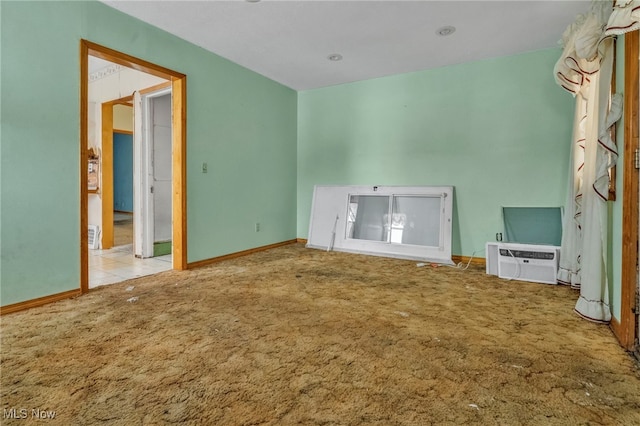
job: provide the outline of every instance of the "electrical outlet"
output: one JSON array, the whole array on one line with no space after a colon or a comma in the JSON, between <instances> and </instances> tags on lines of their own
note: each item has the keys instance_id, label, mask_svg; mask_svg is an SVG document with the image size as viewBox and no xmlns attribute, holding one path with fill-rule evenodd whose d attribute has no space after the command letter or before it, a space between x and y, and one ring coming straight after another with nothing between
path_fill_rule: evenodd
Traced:
<instances>
[{"instance_id":1,"label":"electrical outlet","mask_svg":"<svg viewBox=\"0 0 640 426\"><path fill-rule=\"evenodd\" d=\"M260 230L260 224L261 223L257 222L255 224L255 232L259 232Z\"/></svg>"},{"instance_id":2,"label":"electrical outlet","mask_svg":"<svg viewBox=\"0 0 640 426\"><path fill-rule=\"evenodd\" d=\"M502 233L496 233L496 241L501 242L502 240Z\"/></svg>"},{"instance_id":3,"label":"electrical outlet","mask_svg":"<svg viewBox=\"0 0 640 426\"><path fill-rule=\"evenodd\" d=\"M207 173L208 171L208 166L206 162L203 162L202 165L202 173Z\"/></svg>"}]
</instances>

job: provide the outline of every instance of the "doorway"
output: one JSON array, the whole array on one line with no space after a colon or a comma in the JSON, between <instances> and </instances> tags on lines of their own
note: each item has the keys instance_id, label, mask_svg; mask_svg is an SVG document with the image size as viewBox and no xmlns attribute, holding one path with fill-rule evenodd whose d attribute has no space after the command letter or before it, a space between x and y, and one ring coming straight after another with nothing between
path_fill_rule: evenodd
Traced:
<instances>
[{"instance_id":1,"label":"doorway","mask_svg":"<svg viewBox=\"0 0 640 426\"><path fill-rule=\"evenodd\" d=\"M122 173L126 173L123 162L124 162L122 150L127 138L133 136L133 112L132 95L127 97L101 102L100 107L95 106L98 116L93 120L100 123L100 137L98 137L98 129L94 130L93 137L100 140L99 144L89 136L90 144L97 144L96 151L100 154L99 158L101 175L99 192L89 196L89 225L98 225L99 232L100 248L105 250L120 245L120 241L116 241L115 230L116 219L120 219L116 212L120 210L127 211L128 207L123 200L123 195L119 193L116 199L116 181L123 185L126 179L122 179ZM89 99L93 99L92 90L102 91L100 87L93 87L89 92ZM91 128L88 134L92 135ZM129 167L133 167L132 161Z\"/></svg>"},{"instance_id":2,"label":"doorway","mask_svg":"<svg viewBox=\"0 0 640 426\"><path fill-rule=\"evenodd\" d=\"M133 133L125 130L119 129L114 124L113 139L113 232L114 246L133 245L133 217L134 213L133 204L133 166L134 162L133 153ZM133 113L132 109L129 114L133 122Z\"/></svg>"},{"instance_id":3,"label":"doorway","mask_svg":"<svg viewBox=\"0 0 640 426\"><path fill-rule=\"evenodd\" d=\"M186 166L185 162L186 146L186 79L185 75L85 40L81 40L81 100L80 105L81 139L80 156L81 166L80 187L81 211L81 292L87 292L89 288L89 255L88 202L89 195L88 184L89 180L87 163L89 164L88 142L89 126L89 104L88 100L89 84L88 66L89 56L93 56L113 63L147 73L170 81L172 95L170 104L172 132L170 140L172 155L170 162L171 176L171 215L173 219L170 229L172 245L172 257L173 269L180 270L187 268L186 245ZM109 207L113 208L113 198ZM112 131L108 137L113 138Z\"/></svg>"},{"instance_id":4,"label":"doorway","mask_svg":"<svg viewBox=\"0 0 640 426\"><path fill-rule=\"evenodd\" d=\"M142 180L137 178L137 187L134 192L134 171L141 173L142 165L153 162L153 158L149 159L149 153L140 149L134 150L134 116L145 117L153 106L138 102L134 104L132 96L111 100L111 97L120 95L123 90L137 90L137 96L153 96L159 92L170 94L171 83L163 79L90 56L89 103L95 115L91 119L97 124L89 129L90 150L98 155L100 175L98 189L89 195L89 226L98 230L99 247L91 247L89 259L89 288L101 286L170 270L172 266L170 251L149 255L146 260L138 253L134 253L134 237L141 238L134 233L133 218L142 218L141 224L146 225L140 202L134 210L134 193L145 194L150 188L140 188ZM170 249L171 231L171 99L169 95L164 102L161 116L164 130L164 144L168 162L162 165L168 173L166 196L166 208L163 213L168 217L166 231ZM140 130L136 130L138 147L148 147L153 145L153 132L149 132L146 125ZM154 86L141 88L150 84Z\"/></svg>"},{"instance_id":5,"label":"doorway","mask_svg":"<svg viewBox=\"0 0 640 426\"><path fill-rule=\"evenodd\" d=\"M135 189L133 198L134 212L134 254L140 258L147 258L166 255L172 253L172 139L171 106L172 98L171 87L142 91L134 96L135 123L134 142L134 162L133 185Z\"/></svg>"}]
</instances>

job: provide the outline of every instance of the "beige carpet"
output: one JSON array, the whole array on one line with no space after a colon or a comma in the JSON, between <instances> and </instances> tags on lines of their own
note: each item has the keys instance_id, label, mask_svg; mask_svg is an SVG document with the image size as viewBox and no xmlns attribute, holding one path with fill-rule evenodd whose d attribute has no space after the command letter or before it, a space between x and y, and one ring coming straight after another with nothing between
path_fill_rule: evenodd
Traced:
<instances>
[{"instance_id":1,"label":"beige carpet","mask_svg":"<svg viewBox=\"0 0 640 426\"><path fill-rule=\"evenodd\" d=\"M186 272L169 272L100 288L78 298L2 317L1 375L2 424L119 425L179 424L196 425L426 425L430 424L529 425L640 425L640 374L631 357L619 347L608 327L581 320L572 311L577 295L568 288L504 280L486 276L483 269L417 268L415 262L310 250L297 244ZM55 411L55 419L39 423L32 418L34 409ZM5 418L24 409L28 421Z\"/></svg>"}]
</instances>

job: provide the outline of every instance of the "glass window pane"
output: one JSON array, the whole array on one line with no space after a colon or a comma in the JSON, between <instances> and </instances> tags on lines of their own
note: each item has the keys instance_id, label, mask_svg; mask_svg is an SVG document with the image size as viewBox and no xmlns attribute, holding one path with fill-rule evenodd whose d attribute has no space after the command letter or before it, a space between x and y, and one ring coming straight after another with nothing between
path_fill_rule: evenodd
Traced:
<instances>
[{"instance_id":1,"label":"glass window pane","mask_svg":"<svg viewBox=\"0 0 640 426\"><path fill-rule=\"evenodd\" d=\"M398 243L416 245L436 247L440 246L441 206L441 197L413 196L394 196L391 226L389 240L394 243Z\"/></svg>"},{"instance_id":2,"label":"glass window pane","mask_svg":"<svg viewBox=\"0 0 640 426\"><path fill-rule=\"evenodd\" d=\"M352 195L350 198L349 209L347 219L347 238L375 241L387 241L387 226L389 207L389 196L364 196Z\"/></svg>"}]
</instances>

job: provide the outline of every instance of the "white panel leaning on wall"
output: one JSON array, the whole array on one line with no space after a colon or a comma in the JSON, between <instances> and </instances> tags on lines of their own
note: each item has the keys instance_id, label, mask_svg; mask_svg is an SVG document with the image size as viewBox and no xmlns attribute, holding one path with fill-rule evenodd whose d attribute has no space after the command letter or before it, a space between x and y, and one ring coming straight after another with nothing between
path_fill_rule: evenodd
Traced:
<instances>
[{"instance_id":1,"label":"white panel leaning on wall","mask_svg":"<svg viewBox=\"0 0 640 426\"><path fill-rule=\"evenodd\" d=\"M307 247L390 257L425 261L452 265L451 254L453 186L334 186L316 185L314 189Z\"/></svg>"}]
</instances>

